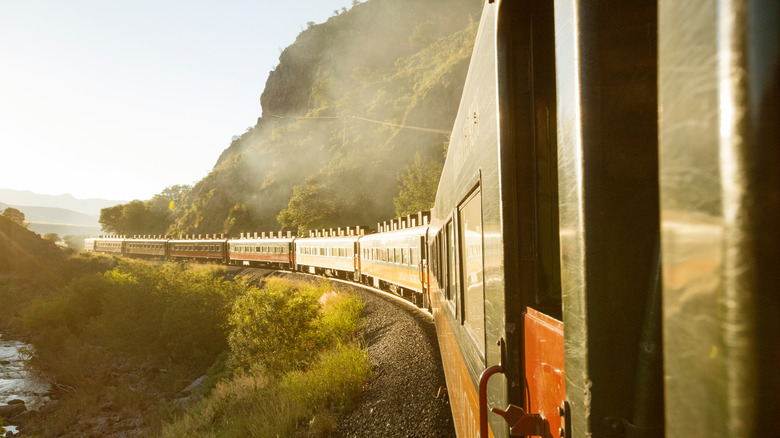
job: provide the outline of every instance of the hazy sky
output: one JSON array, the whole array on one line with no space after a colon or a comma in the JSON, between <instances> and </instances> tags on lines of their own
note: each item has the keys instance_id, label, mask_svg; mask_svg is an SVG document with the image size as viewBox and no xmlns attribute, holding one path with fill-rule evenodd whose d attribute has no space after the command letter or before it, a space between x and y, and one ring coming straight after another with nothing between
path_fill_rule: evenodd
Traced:
<instances>
[{"instance_id":1,"label":"hazy sky","mask_svg":"<svg viewBox=\"0 0 780 438\"><path fill-rule=\"evenodd\" d=\"M309 21L324 23L336 8L351 7L352 0L91 0L0 0L0 188L27 190L47 194L71 193L78 198L96 197L117 200L148 199L171 184L191 184L206 176L233 136L242 134L261 114L259 99L269 72L277 65L280 51L292 43Z\"/></svg>"}]
</instances>

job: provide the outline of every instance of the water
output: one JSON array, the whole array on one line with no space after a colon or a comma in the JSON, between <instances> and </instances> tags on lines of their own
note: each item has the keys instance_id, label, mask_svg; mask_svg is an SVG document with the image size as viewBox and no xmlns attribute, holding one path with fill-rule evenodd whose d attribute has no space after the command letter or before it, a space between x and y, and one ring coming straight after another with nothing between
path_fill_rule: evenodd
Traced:
<instances>
[{"instance_id":1,"label":"water","mask_svg":"<svg viewBox=\"0 0 780 438\"><path fill-rule=\"evenodd\" d=\"M18 341L3 339L0 333L0 405L5 405L10 401L16 399L23 400L28 410L38 410L49 398L45 395L51 391L49 385L41 381L25 369L25 365L19 354L21 348L33 348L28 344ZM4 436L6 430L17 431L13 425L7 424L5 430L0 429L0 436Z\"/></svg>"}]
</instances>

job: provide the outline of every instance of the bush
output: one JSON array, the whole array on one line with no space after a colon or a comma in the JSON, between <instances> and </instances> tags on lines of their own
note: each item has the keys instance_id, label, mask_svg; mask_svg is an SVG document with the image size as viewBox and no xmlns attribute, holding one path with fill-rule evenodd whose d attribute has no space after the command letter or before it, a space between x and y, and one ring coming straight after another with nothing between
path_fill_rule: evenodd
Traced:
<instances>
[{"instance_id":1,"label":"bush","mask_svg":"<svg viewBox=\"0 0 780 438\"><path fill-rule=\"evenodd\" d=\"M231 332L228 338L235 366L246 371L258 362L269 374L278 375L291 369L298 369L310 362L317 350L319 337L316 330L320 316L318 300L324 291L323 286L316 287L303 283L294 283L276 278L270 278L263 289L253 289L235 302L230 319Z\"/></svg>"},{"instance_id":2,"label":"bush","mask_svg":"<svg viewBox=\"0 0 780 438\"><path fill-rule=\"evenodd\" d=\"M192 369L208 367L222 351L227 349L227 322L232 303L248 287L214 276L214 271L206 270L190 271L176 264L154 265L136 261L120 261L116 268L103 274L84 277L74 281L57 293L36 299L21 313L25 328L36 333L32 341L38 350L35 360L38 366L61 382L75 387L93 378L83 370L95 366L84 362L86 356L92 357L96 352L125 358L135 363L150 362L164 367L176 362Z\"/></svg>"},{"instance_id":3,"label":"bush","mask_svg":"<svg viewBox=\"0 0 780 438\"><path fill-rule=\"evenodd\" d=\"M231 351L228 365L220 359L211 370L226 377L226 368L234 367L232 376L216 383L207 398L175 422L164 427L163 436L229 437L238 436L272 437L289 436L303 423L309 423L309 435L326 437L335 427L334 415L351 407L371 373L371 366L365 351L353 342L354 332L359 328L363 304L353 296L333 291L327 282L309 283L270 278L262 290L252 289L235 302L230 319L229 343Z\"/></svg>"},{"instance_id":4,"label":"bush","mask_svg":"<svg viewBox=\"0 0 780 438\"><path fill-rule=\"evenodd\" d=\"M359 395L362 387L371 375L371 366L365 351L354 345L342 345L321 355L308 370L287 373L281 380L268 380L260 374L240 373L230 380L218 383L210 396L179 419L163 428L162 437L225 437L246 436L275 438L281 436L292 436L299 424L309 421L312 436L326 436L335 428L334 415L350 408Z\"/></svg>"}]
</instances>

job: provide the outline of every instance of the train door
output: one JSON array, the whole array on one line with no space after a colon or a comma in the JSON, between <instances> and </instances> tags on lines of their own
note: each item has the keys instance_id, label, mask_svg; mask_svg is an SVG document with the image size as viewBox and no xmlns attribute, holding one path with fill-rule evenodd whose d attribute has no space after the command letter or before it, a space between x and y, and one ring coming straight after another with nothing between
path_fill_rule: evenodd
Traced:
<instances>
[{"instance_id":1,"label":"train door","mask_svg":"<svg viewBox=\"0 0 780 438\"><path fill-rule=\"evenodd\" d=\"M505 288L504 297L506 332L504 340L488 339L488 343L505 342L505 356L500 364L507 380L507 406L494 407L493 412L502 416L510 435L561 436L566 433L565 410L565 383L558 213L557 142L557 108L555 50L554 3L547 1L504 1L499 4L496 35L497 53L499 132L499 164L501 185L502 226ZM464 254L464 288L482 280L472 277L475 270L470 261L476 252L477 206L480 202L478 192L474 198L467 200L460 209L461 241ZM464 303L467 323L474 305L467 299ZM491 367L482 375L485 380L498 369ZM493 417L490 423L494 431L498 422ZM491 299L485 299L485 308L491 304Z\"/></svg>"},{"instance_id":2,"label":"train door","mask_svg":"<svg viewBox=\"0 0 780 438\"><path fill-rule=\"evenodd\" d=\"M353 264L354 280L359 282L361 277L361 270L360 249L359 240L356 240L353 244Z\"/></svg>"},{"instance_id":3,"label":"train door","mask_svg":"<svg viewBox=\"0 0 780 438\"><path fill-rule=\"evenodd\" d=\"M566 436L663 436L664 414L660 324L660 296L658 292L659 240L658 132L658 2L608 0L596 2L555 1L555 31L557 81L559 210L564 332L567 398L571 430ZM687 38L694 46L681 52L685 61L674 68L681 73L691 70L693 64L710 56L700 44L713 42L705 38ZM689 81L675 92L682 95L708 92L710 83ZM681 2L698 16L705 8L695 2ZM662 107L661 114L678 109L679 99ZM687 173L678 174L685 186L697 181ZM674 149L680 153L694 145L686 141ZM699 104L694 111L707 112L718 104L709 107ZM702 163L696 162L682 168L687 172ZM685 121L686 126L697 126L699 121ZM714 436L697 430L694 436ZM690 21L677 24L688 29ZM715 178L710 173L704 179ZM697 197L693 202L705 201Z\"/></svg>"},{"instance_id":4,"label":"train door","mask_svg":"<svg viewBox=\"0 0 780 438\"><path fill-rule=\"evenodd\" d=\"M419 241L419 256L420 258L418 266L419 279L421 286L421 291L423 299L423 308L428 309L430 306L429 292L430 294L428 274L428 264L426 252L427 248L426 235L421 235ZM414 253L414 247L410 250Z\"/></svg>"}]
</instances>

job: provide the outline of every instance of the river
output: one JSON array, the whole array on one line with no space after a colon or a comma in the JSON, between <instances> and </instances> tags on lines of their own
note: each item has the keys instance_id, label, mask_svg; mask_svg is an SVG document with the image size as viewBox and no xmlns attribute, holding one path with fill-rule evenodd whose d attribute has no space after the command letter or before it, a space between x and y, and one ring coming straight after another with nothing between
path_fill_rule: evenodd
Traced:
<instances>
[{"instance_id":1,"label":"river","mask_svg":"<svg viewBox=\"0 0 780 438\"><path fill-rule=\"evenodd\" d=\"M49 399L47 395L50 391L50 386L36 378L33 374L28 372L25 368L25 364L19 353L23 348L33 348L28 344L13 340L6 340L0 333L0 406L6 405L9 401L17 399L23 400L28 410L37 410ZM16 427L8 420L4 420L5 429L16 432ZM0 438L7 432L0 426Z\"/></svg>"}]
</instances>

